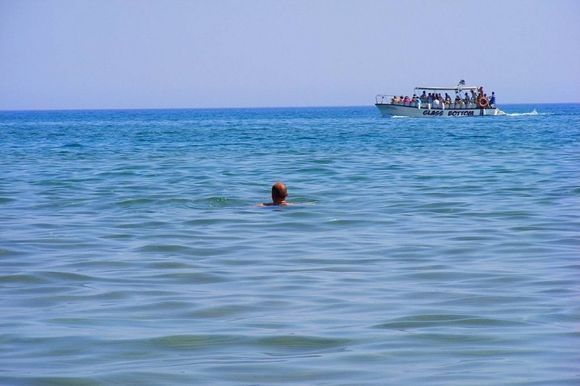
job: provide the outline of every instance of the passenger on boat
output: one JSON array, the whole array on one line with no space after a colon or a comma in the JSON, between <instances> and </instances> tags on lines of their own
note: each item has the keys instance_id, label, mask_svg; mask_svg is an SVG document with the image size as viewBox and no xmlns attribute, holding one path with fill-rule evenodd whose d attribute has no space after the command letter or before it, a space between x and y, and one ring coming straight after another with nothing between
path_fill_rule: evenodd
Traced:
<instances>
[{"instance_id":1,"label":"passenger on boat","mask_svg":"<svg viewBox=\"0 0 580 386\"><path fill-rule=\"evenodd\" d=\"M467 92L466 91L464 99L464 103L468 106L471 101L469 96Z\"/></svg>"},{"instance_id":2,"label":"passenger on boat","mask_svg":"<svg viewBox=\"0 0 580 386\"><path fill-rule=\"evenodd\" d=\"M470 101L473 103L475 103L476 99L477 99L477 95L473 89L471 91L470 89L471 95Z\"/></svg>"},{"instance_id":3,"label":"passenger on boat","mask_svg":"<svg viewBox=\"0 0 580 386\"><path fill-rule=\"evenodd\" d=\"M478 88L478 94L476 100L477 105L478 103L478 108L480 104L480 100L481 102L482 98L486 98L486 96L484 92L483 86L480 86L479 90Z\"/></svg>"},{"instance_id":4,"label":"passenger on boat","mask_svg":"<svg viewBox=\"0 0 580 386\"><path fill-rule=\"evenodd\" d=\"M451 99L450 95L447 93L445 93L445 96L444 101L445 105L447 108L451 107L452 100Z\"/></svg>"},{"instance_id":5,"label":"passenger on boat","mask_svg":"<svg viewBox=\"0 0 580 386\"><path fill-rule=\"evenodd\" d=\"M411 101L411 99L407 96L406 95L403 101L404 105L408 105Z\"/></svg>"},{"instance_id":6,"label":"passenger on boat","mask_svg":"<svg viewBox=\"0 0 580 386\"><path fill-rule=\"evenodd\" d=\"M492 93L491 97L489 101L490 107L496 108L495 107L496 100L495 96L495 92L492 91Z\"/></svg>"}]
</instances>

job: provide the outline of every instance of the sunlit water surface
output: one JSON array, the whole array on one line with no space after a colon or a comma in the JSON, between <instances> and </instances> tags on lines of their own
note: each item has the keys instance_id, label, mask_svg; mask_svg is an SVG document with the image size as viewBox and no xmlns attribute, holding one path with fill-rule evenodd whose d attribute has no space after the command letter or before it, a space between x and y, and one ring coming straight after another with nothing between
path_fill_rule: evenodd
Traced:
<instances>
[{"instance_id":1,"label":"sunlit water surface","mask_svg":"<svg viewBox=\"0 0 580 386\"><path fill-rule=\"evenodd\" d=\"M580 385L580 105L505 106L507 117L440 119L382 119L374 108L32 112L0 112L0 385ZM271 184L279 180L287 183L293 206L260 208L256 203L269 200Z\"/></svg>"}]
</instances>

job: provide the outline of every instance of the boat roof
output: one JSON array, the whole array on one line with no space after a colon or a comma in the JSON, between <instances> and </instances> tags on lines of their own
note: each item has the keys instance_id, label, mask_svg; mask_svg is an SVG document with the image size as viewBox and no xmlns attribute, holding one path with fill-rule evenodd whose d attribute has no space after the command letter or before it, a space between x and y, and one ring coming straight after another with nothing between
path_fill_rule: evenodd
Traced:
<instances>
[{"instance_id":1,"label":"boat roof","mask_svg":"<svg viewBox=\"0 0 580 386\"><path fill-rule=\"evenodd\" d=\"M473 90L475 91L479 89L479 87L469 86L463 86L443 87L423 87L417 86L419 87L415 87L415 90L427 90L438 91L442 91L449 90L447 91L462 90Z\"/></svg>"}]
</instances>

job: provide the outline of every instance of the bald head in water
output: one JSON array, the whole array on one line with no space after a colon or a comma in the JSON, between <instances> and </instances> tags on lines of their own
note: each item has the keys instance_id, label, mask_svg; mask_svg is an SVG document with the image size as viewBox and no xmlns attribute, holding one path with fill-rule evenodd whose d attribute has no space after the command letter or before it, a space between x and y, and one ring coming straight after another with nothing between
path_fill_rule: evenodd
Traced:
<instances>
[{"instance_id":1,"label":"bald head in water","mask_svg":"<svg viewBox=\"0 0 580 386\"><path fill-rule=\"evenodd\" d=\"M262 203L257 206L276 206L280 205L283 206L290 205L286 201L288 194L287 188L285 184L281 182L276 182L272 187L272 202L268 203Z\"/></svg>"},{"instance_id":2,"label":"bald head in water","mask_svg":"<svg viewBox=\"0 0 580 386\"><path fill-rule=\"evenodd\" d=\"M281 182L276 182L272 187L272 197L273 205L285 205L288 194L287 188L285 184Z\"/></svg>"}]
</instances>

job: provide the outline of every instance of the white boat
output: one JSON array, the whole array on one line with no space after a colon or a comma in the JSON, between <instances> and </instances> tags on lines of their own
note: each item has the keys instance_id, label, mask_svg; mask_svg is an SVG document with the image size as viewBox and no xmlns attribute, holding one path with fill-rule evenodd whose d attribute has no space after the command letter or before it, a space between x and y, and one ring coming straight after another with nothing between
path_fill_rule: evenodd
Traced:
<instances>
[{"instance_id":1,"label":"white boat","mask_svg":"<svg viewBox=\"0 0 580 386\"><path fill-rule=\"evenodd\" d=\"M465 81L461 80L457 86L451 87L415 87L413 98L390 95L377 95L375 105L379 110L383 116L424 117L466 117L495 116L506 115L494 103L494 97L488 99L484 93L482 87L465 86ZM441 98L441 92L448 96L447 92L455 92L455 97ZM465 97L461 98L461 93L465 93Z\"/></svg>"}]
</instances>

